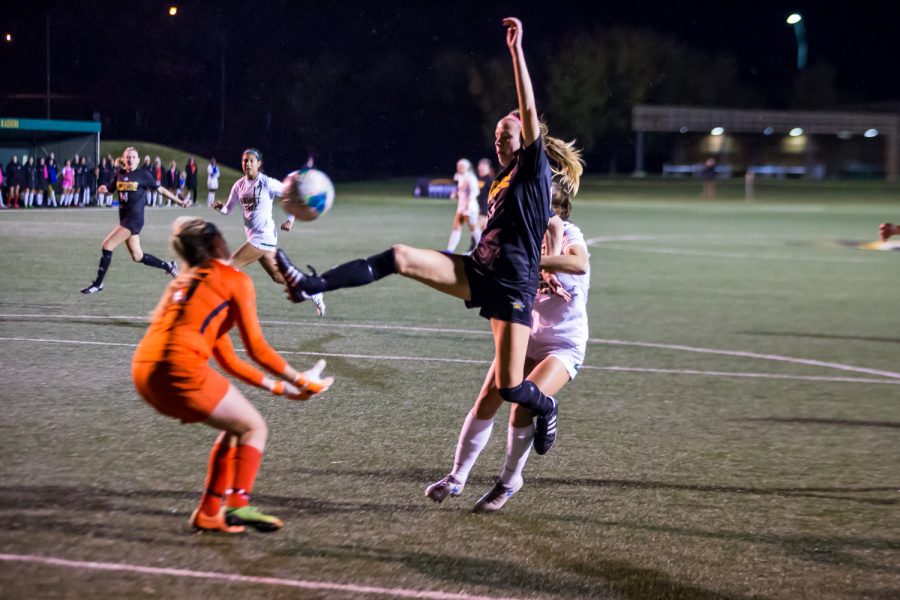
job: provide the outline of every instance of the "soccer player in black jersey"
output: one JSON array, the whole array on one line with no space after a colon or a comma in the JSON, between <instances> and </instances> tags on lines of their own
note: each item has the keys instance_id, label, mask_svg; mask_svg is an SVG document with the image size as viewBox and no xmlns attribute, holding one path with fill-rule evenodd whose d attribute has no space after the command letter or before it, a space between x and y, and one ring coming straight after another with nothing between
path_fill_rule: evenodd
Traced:
<instances>
[{"instance_id":1,"label":"soccer player in black jersey","mask_svg":"<svg viewBox=\"0 0 900 600\"><path fill-rule=\"evenodd\" d=\"M113 250L124 241L134 261L164 270L175 278L178 272L175 261L165 262L150 254L144 253L141 247L139 235L144 223L144 212L146 197L149 192L159 189L160 193L182 206L190 206L190 201L183 201L164 188L158 186L154 178L145 169L138 169L139 159L136 149L131 147L125 149L122 158L123 168L116 171L110 186L100 186L99 193L117 191L119 196L119 225L115 226L100 245L102 253L96 278L91 285L81 290L82 294L93 294L103 290L103 281L111 261Z\"/></svg>"},{"instance_id":2,"label":"soccer player in black jersey","mask_svg":"<svg viewBox=\"0 0 900 600\"><path fill-rule=\"evenodd\" d=\"M522 23L516 18L503 19L507 45L511 52L519 109L499 120L495 132L495 149L503 170L491 186L488 221L481 240L472 255L466 256L410 247L398 244L380 254L342 264L318 276L301 273L280 249L276 257L292 300L298 303L317 293L367 284L393 273L398 273L465 301L467 307L480 307L480 315L490 320L495 348L495 384L502 399L522 405L538 417L535 426L535 449L542 454L549 449L556 437L557 400L543 394L533 382L524 378L523 373L531 323L531 312L540 277L541 244L551 216L551 158L564 185L576 191L582 169L579 155L571 144L549 137L538 116L530 77L522 48Z\"/></svg>"}]
</instances>

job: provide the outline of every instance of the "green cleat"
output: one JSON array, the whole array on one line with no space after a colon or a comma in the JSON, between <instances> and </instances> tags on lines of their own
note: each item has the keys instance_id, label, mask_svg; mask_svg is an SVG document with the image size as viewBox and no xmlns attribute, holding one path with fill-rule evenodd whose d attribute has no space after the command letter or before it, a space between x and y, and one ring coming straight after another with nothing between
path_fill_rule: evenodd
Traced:
<instances>
[{"instance_id":1,"label":"green cleat","mask_svg":"<svg viewBox=\"0 0 900 600\"><path fill-rule=\"evenodd\" d=\"M263 513L256 508L250 505L236 508L227 508L225 517L228 525L245 525L256 529L261 532L273 532L283 527L284 523L277 517Z\"/></svg>"}]
</instances>

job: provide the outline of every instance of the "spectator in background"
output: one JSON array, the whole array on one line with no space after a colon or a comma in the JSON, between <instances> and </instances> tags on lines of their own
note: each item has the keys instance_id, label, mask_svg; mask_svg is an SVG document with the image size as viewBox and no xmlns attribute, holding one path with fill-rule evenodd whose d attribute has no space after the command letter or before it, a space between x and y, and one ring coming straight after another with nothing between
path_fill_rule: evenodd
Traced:
<instances>
[{"instance_id":1,"label":"spectator in background","mask_svg":"<svg viewBox=\"0 0 900 600\"><path fill-rule=\"evenodd\" d=\"M197 197L197 165L193 157L189 157L184 170L185 174L185 186L189 194L192 201L196 201Z\"/></svg>"},{"instance_id":2,"label":"spectator in background","mask_svg":"<svg viewBox=\"0 0 900 600\"><path fill-rule=\"evenodd\" d=\"M7 208L3 200L4 176L3 170L2 168L2 164L0 164L0 208Z\"/></svg>"},{"instance_id":3,"label":"spectator in background","mask_svg":"<svg viewBox=\"0 0 900 600\"><path fill-rule=\"evenodd\" d=\"M86 159L83 155L80 162L80 171L82 179L81 183L82 187L81 206L87 206L90 204L91 194L91 180L93 177L92 170L88 164Z\"/></svg>"},{"instance_id":4,"label":"spectator in background","mask_svg":"<svg viewBox=\"0 0 900 600\"><path fill-rule=\"evenodd\" d=\"M716 191L715 192L716 178L716 161L712 156L706 159L700 174L703 186L702 191L702 199L711 200L715 199Z\"/></svg>"},{"instance_id":5,"label":"spectator in background","mask_svg":"<svg viewBox=\"0 0 900 600\"><path fill-rule=\"evenodd\" d=\"M103 186L107 187L108 192L99 195L99 204L107 207L112 206L112 194L109 189L113 176L113 168L108 157L101 159L100 169L98 179L98 187Z\"/></svg>"},{"instance_id":6,"label":"spectator in background","mask_svg":"<svg viewBox=\"0 0 900 600\"><path fill-rule=\"evenodd\" d=\"M218 181L220 176L220 172L217 163L216 158L212 157L206 171L208 175L207 181L208 197L207 201L208 203L208 207L212 207L215 201L215 196L218 189Z\"/></svg>"},{"instance_id":7,"label":"spectator in background","mask_svg":"<svg viewBox=\"0 0 900 600\"><path fill-rule=\"evenodd\" d=\"M66 160L61 173L61 185L62 189L61 206L67 207L71 205L74 199L75 172L70 160Z\"/></svg>"},{"instance_id":8,"label":"spectator in background","mask_svg":"<svg viewBox=\"0 0 900 600\"><path fill-rule=\"evenodd\" d=\"M18 161L18 157L14 154L7 165L5 173L6 183L8 192L7 197L10 208L20 208L18 203L19 197L20 187L19 183L21 166Z\"/></svg>"},{"instance_id":9,"label":"spectator in background","mask_svg":"<svg viewBox=\"0 0 900 600\"><path fill-rule=\"evenodd\" d=\"M21 172L23 184L22 185L24 201L24 207L29 208L33 207L33 203L35 192L37 186L36 171L34 160L32 156L23 155L23 168Z\"/></svg>"},{"instance_id":10,"label":"spectator in background","mask_svg":"<svg viewBox=\"0 0 900 600\"><path fill-rule=\"evenodd\" d=\"M34 194L36 198L35 206L42 207L43 205L45 190L47 189L49 180L48 174L46 168L46 160L44 157L40 157L35 168L35 185ZM49 207L49 194L47 200Z\"/></svg>"},{"instance_id":11,"label":"spectator in background","mask_svg":"<svg viewBox=\"0 0 900 600\"><path fill-rule=\"evenodd\" d=\"M884 242L888 241L892 236L896 235L900 235L900 225L896 225L891 223L882 223L879 227L879 232L881 241Z\"/></svg>"},{"instance_id":12,"label":"spectator in background","mask_svg":"<svg viewBox=\"0 0 900 600\"><path fill-rule=\"evenodd\" d=\"M82 171L80 157L76 154L73 159L72 166L74 173L74 183L73 206L82 206L82 195L85 177Z\"/></svg>"},{"instance_id":13,"label":"spectator in background","mask_svg":"<svg viewBox=\"0 0 900 600\"><path fill-rule=\"evenodd\" d=\"M153 191L147 201L152 205L162 205L162 200L158 188L162 185L164 172L161 163L161 159L158 155L154 161L151 173L155 179L157 185L157 189Z\"/></svg>"},{"instance_id":14,"label":"spectator in background","mask_svg":"<svg viewBox=\"0 0 900 600\"><path fill-rule=\"evenodd\" d=\"M145 155L142 162L141 167L142 169L152 173L152 169L151 160L149 155Z\"/></svg>"},{"instance_id":15,"label":"spectator in background","mask_svg":"<svg viewBox=\"0 0 900 600\"><path fill-rule=\"evenodd\" d=\"M55 188L58 182L58 166L55 160L55 155L51 153L47 162L47 175L48 179L47 192L48 196L47 201L48 207L52 201L54 207L58 207L56 199Z\"/></svg>"},{"instance_id":16,"label":"spectator in background","mask_svg":"<svg viewBox=\"0 0 900 600\"><path fill-rule=\"evenodd\" d=\"M170 161L168 169L165 171L163 180L164 186L172 195L177 195L180 185L180 174L178 170L176 161L174 159ZM167 199L167 206L171 206L171 200Z\"/></svg>"}]
</instances>

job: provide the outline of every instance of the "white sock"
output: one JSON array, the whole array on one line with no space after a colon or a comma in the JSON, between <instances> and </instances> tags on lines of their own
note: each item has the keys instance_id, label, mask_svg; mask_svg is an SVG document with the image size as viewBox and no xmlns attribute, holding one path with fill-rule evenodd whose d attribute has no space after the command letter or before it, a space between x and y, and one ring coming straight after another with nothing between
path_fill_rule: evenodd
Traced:
<instances>
[{"instance_id":1,"label":"white sock","mask_svg":"<svg viewBox=\"0 0 900 600\"><path fill-rule=\"evenodd\" d=\"M480 243L481 238L482 234L481 230L476 226L476 227L472 229L472 238L474 239L476 246Z\"/></svg>"},{"instance_id":2,"label":"white sock","mask_svg":"<svg viewBox=\"0 0 900 600\"><path fill-rule=\"evenodd\" d=\"M455 457L454 467L451 473L456 480L464 484L479 455L489 440L493 424L493 418L486 420L477 419L474 415L474 411L470 411L466 418L460 432Z\"/></svg>"},{"instance_id":3,"label":"white sock","mask_svg":"<svg viewBox=\"0 0 900 600\"><path fill-rule=\"evenodd\" d=\"M447 249L448 252L454 252L460 240L461 236L461 229L452 230L449 239Z\"/></svg>"},{"instance_id":4,"label":"white sock","mask_svg":"<svg viewBox=\"0 0 900 600\"><path fill-rule=\"evenodd\" d=\"M530 424L525 427L509 427L508 434L505 464L499 478L504 485L511 487L517 487L522 480L522 472L529 456L532 447L534 434L534 425Z\"/></svg>"},{"instance_id":5,"label":"white sock","mask_svg":"<svg viewBox=\"0 0 900 600\"><path fill-rule=\"evenodd\" d=\"M37 193L36 204L39 208L43 206L43 194L44 193L41 192Z\"/></svg>"}]
</instances>

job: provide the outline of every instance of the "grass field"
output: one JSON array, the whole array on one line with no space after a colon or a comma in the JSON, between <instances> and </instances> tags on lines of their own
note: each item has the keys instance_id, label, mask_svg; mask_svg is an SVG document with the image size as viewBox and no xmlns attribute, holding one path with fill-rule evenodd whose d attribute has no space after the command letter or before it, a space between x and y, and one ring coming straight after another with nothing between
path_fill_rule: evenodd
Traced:
<instances>
[{"instance_id":1,"label":"grass field","mask_svg":"<svg viewBox=\"0 0 900 600\"><path fill-rule=\"evenodd\" d=\"M316 320L311 305L291 305L259 267L251 266L266 337L300 367L324 355L337 382L327 395L308 403L292 403L243 387L270 423L270 441L253 500L288 523L278 534L192 535L185 523L199 496L213 432L201 426L186 427L157 414L137 397L130 380L130 357L167 279L162 272L131 263L124 249L116 251L104 292L87 298L78 292L95 275L100 241L117 221L113 209L0 211L0 330L3 470L0 587L4 598L410 597L415 598L878 598L900 598L900 253L858 249L841 241L872 242L880 221L900 219L900 187L881 184L757 183L757 202L743 203L739 183L720 185L720 201L702 202L693 182L587 181L572 218L592 241L591 337L585 369L561 394L560 439L550 454L529 460L525 486L499 514L477 516L469 511L503 464L505 410L463 496L435 506L422 496L424 487L450 469L457 433L492 356L487 323L459 302L399 277L328 295L329 316ZM453 208L447 202L409 198L410 184L395 182L339 186L334 210L318 222L299 225L278 241L300 263L323 267L381 250L394 241L438 249L445 244ZM184 213L206 216L222 226L233 247L244 240L240 217L195 209L148 209L143 248L163 258L170 221Z\"/></svg>"}]
</instances>

